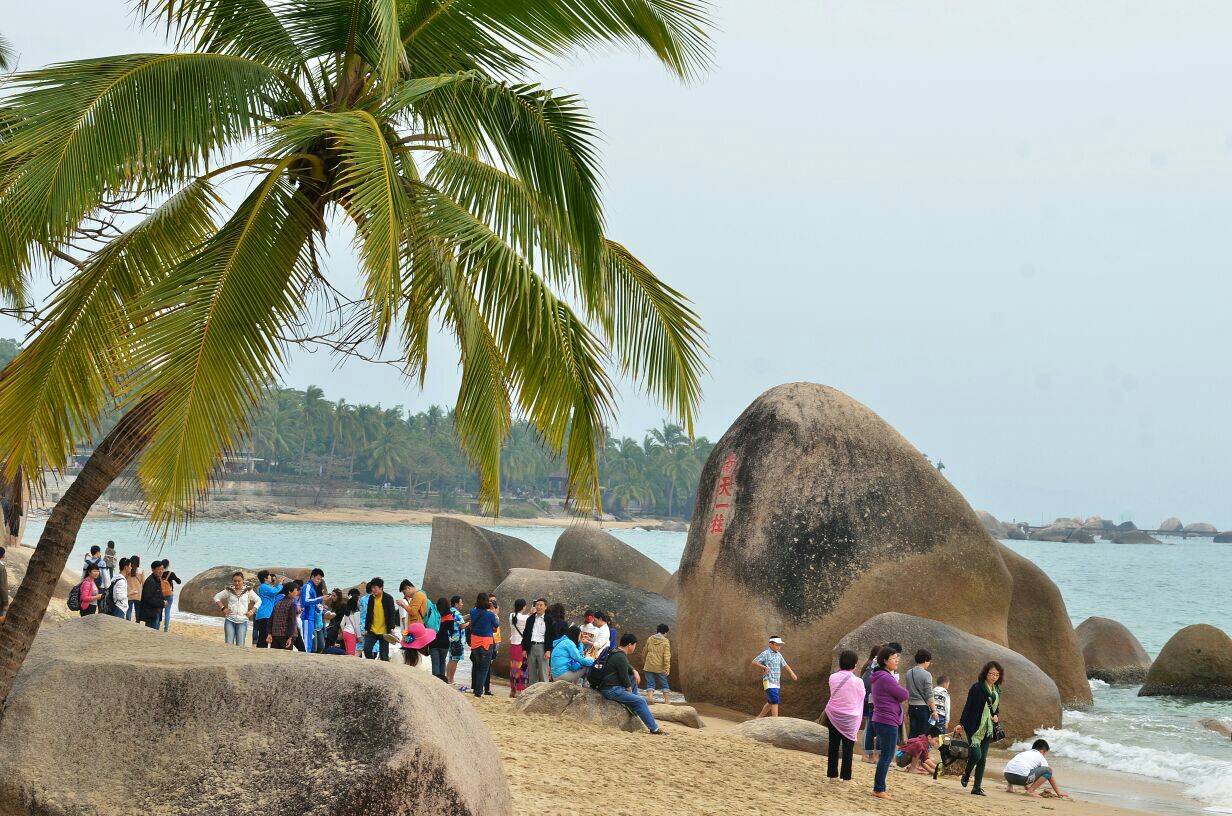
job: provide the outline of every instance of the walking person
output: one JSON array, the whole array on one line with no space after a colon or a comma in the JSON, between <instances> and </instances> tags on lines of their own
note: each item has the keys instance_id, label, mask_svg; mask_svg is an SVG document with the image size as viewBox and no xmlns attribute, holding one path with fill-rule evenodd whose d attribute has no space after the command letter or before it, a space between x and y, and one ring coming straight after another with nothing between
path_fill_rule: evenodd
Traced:
<instances>
[{"instance_id":1,"label":"walking person","mask_svg":"<svg viewBox=\"0 0 1232 816\"><path fill-rule=\"evenodd\" d=\"M480 697L492 694L487 689L490 673L492 650L495 631L500 621L490 609L489 593L480 593L476 599L476 605L471 609L469 626L472 668L472 689L475 696Z\"/></svg>"},{"instance_id":2,"label":"walking person","mask_svg":"<svg viewBox=\"0 0 1232 816\"><path fill-rule=\"evenodd\" d=\"M237 571L232 574L230 586L215 595L214 601L220 610L224 612L224 640L227 645L246 646L249 624L261 602L261 597L246 586L243 572Z\"/></svg>"},{"instance_id":3,"label":"walking person","mask_svg":"<svg viewBox=\"0 0 1232 816\"><path fill-rule=\"evenodd\" d=\"M571 626L552 646L551 666L553 681L579 682L586 676L586 669L594 665L594 659L584 654L581 638L581 630L579 626Z\"/></svg>"},{"instance_id":4,"label":"walking person","mask_svg":"<svg viewBox=\"0 0 1232 816\"><path fill-rule=\"evenodd\" d=\"M927 649L919 649L915 655L915 665L905 673L904 683L909 693L908 703L909 739L925 734L930 726L930 717L935 723L936 715L935 703L933 699L933 678L929 670L932 655Z\"/></svg>"},{"instance_id":5,"label":"walking person","mask_svg":"<svg viewBox=\"0 0 1232 816\"><path fill-rule=\"evenodd\" d=\"M523 643L526 667L527 685L549 681L549 665L545 652L548 646L547 637L547 624L546 620L547 604L545 599L540 598L535 600L532 612L527 620Z\"/></svg>"},{"instance_id":6,"label":"walking person","mask_svg":"<svg viewBox=\"0 0 1232 816\"><path fill-rule=\"evenodd\" d=\"M530 615L525 612L527 604L526 599L515 599L513 612L509 615L510 683L510 697L515 698L525 689L527 681L527 668L525 658L525 647L527 640L525 631L529 621Z\"/></svg>"},{"instance_id":7,"label":"walking person","mask_svg":"<svg viewBox=\"0 0 1232 816\"><path fill-rule=\"evenodd\" d=\"M858 661L857 652L846 650L839 655L839 670L831 674L828 680L830 695L824 711L828 733L827 777L831 779L840 778L844 781L852 780L852 760L855 741L859 731L865 696L863 683L854 671Z\"/></svg>"},{"instance_id":8,"label":"walking person","mask_svg":"<svg viewBox=\"0 0 1232 816\"><path fill-rule=\"evenodd\" d=\"M652 735L661 735L665 733L660 729L651 712L648 704L636 691L636 674L632 669L628 659L635 652L638 641L637 636L629 632L620 637L618 647L610 652L601 670L598 685L600 693L603 697L631 708Z\"/></svg>"},{"instance_id":9,"label":"walking person","mask_svg":"<svg viewBox=\"0 0 1232 816\"><path fill-rule=\"evenodd\" d=\"M267 637L267 648L290 651L296 638L299 622L299 597L301 589L297 582L288 582L281 587L281 597L275 605L269 620L269 633Z\"/></svg>"},{"instance_id":10,"label":"walking person","mask_svg":"<svg viewBox=\"0 0 1232 816\"><path fill-rule=\"evenodd\" d=\"M385 662L389 662L389 647L391 642L397 643L397 637L391 634L399 618L398 609L390 595L384 592L384 581L379 577L375 577L369 583L370 596L364 621L364 635L363 650L365 658L376 659L379 649L379 659Z\"/></svg>"},{"instance_id":11,"label":"walking person","mask_svg":"<svg viewBox=\"0 0 1232 816\"><path fill-rule=\"evenodd\" d=\"M757 718L769 716L778 717L779 713L781 678L781 671L785 668L795 682L799 679L781 652L785 642L777 635L770 638L768 647L753 660L752 664L763 672L762 683L766 698L766 702Z\"/></svg>"},{"instance_id":12,"label":"walking person","mask_svg":"<svg viewBox=\"0 0 1232 816\"><path fill-rule=\"evenodd\" d=\"M1004 670L998 662L990 661L983 667L977 680L970 689L956 730L968 735L969 753L966 767L960 781L963 787L967 787L974 771L974 778L971 794L985 796L982 785L990 744L1004 738L1004 732L1000 725L999 707Z\"/></svg>"},{"instance_id":13,"label":"walking person","mask_svg":"<svg viewBox=\"0 0 1232 816\"><path fill-rule=\"evenodd\" d=\"M429 646L432 674L443 681L448 682L447 673L447 666L454 623L453 612L447 598L441 597L436 602L436 606L440 619L440 624L435 637Z\"/></svg>"},{"instance_id":14,"label":"walking person","mask_svg":"<svg viewBox=\"0 0 1232 816\"><path fill-rule=\"evenodd\" d=\"M169 559L163 559L163 580L162 589L165 602L164 613L162 617L162 627L164 632L169 631L169 626L175 595L175 586L182 584L181 580L170 568Z\"/></svg>"},{"instance_id":15,"label":"walking person","mask_svg":"<svg viewBox=\"0 0 1232 816\"><path fill-rule=\"evenodd\" d=\"M878 654L876 668L871 675L873 707L871 726L874 730L880 751L875 772L873 795L881 799L891 799L886 780L889 767L894 758L898 735L903 719L902 704L908 699L909 693L894 678L901 656L897 650L888 645L882 648Z\"/></svg>"},{"instance_id":16,"label":"walking person","mask_svg":"<svg viewBox=\"0 0 1232 816\"><path fill-rule=\"evenodd\" d=\"M166 606L162 579L164 567L162 561L154 561L151 567L151 572L142 585L140 599L140 621L151 629L158 630L161 619Z\"/></svg>"}]
</instances>

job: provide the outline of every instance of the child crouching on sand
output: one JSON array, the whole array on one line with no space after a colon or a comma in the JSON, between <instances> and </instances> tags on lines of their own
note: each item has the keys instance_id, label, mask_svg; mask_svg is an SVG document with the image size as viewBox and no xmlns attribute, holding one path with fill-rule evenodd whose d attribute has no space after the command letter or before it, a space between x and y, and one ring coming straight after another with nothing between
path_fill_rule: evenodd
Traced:
<instances>
[{"instance_id":1,"label":"child crouching on sand","mask_svg":"<svg viewBox=\"0 0 1232 816\"><path fill-rule=\"evenodd\" d=\"M1037 739L1032 745L1030 750L1019 753L1008 762L1004 770L1004 776L1007 782L1007 792L1014 793L1016 785L1023 787L1025 795L1033 797L1046 780L1058 798L1070 798L1060 791L1046 757L1050 749L1049 743L1042 739Z\"/></svg>"},{"instance_id":2,"label":"child crouching on sand","mask_svg":"<svg viewBox=\"0 0 1232 816\"><path fill-rule=\"evenodd\" d=\"M907 772L932 773L936 765L936 761L931 756L931 750L939 747L942 731L935 726L931 726L927 732L906 741L899 750L896 758L897 764Z\"/></svg>"}]
</instances>

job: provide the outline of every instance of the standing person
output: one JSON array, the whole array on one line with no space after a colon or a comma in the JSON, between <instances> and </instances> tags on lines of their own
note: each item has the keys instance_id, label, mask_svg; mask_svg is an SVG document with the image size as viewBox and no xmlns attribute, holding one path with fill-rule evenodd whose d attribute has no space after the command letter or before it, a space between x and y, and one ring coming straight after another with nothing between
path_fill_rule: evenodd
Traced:
<instances>
[{"instance_id":1,"label":"standing person","mask_svg":"<svg viewBox=\"0 0 1232 816\"><path fill-rule=\"evenodd\" d=\"M324 579L325 575L322 569L315 568L311 571L309 581L303 585L300 597L301 614L300 619L300 637L304 645L305 652L312 653L316 651L319 640L317 633L318 612L321 605L328 592Z\"/></svg>"},{"instance_id":2,"label":"standing person","mask_svg":"<svg viewBox=\"0 0 1232 816\"><path fill-rule=\"evenodd\" d=\"M417 588L415 584L406 578L400 582L399 589L402 596L395 602L406 614L407 627L415 623L423 623L427 615L427 608L429 601L425 593Z\"/></svg>"},{"instance_id":3,"label":"standing person","mask_svg":"<svg viewBox=\"0 0 1232 816\"><path fill-rule=\"evenodd\" d=\"M986 795L981 786L986 764L989 745L993 742L999 729L999 709L1001 686L1004 679L1004 670L998 662L990 661L983 667L977 680L969 690L957 729L966 734L969 742L969 754L966 767L959 783L966 787L974 770L974 783L971 791L972 795Z\"/></svg>"},{"instance_id":4,"label":"standing person","mask_svg":"<svg viewBox=\"0 0 1232 816\"><path fill-rule=\"evenodd\" d=\"M509 615L509 635L510 697L515 698L526 686L527 678L525 656L526 652L525 647L529 642L525 632L530 616L525 611L527 604L525 599L520 598L515 600L513 612Z\"/></svg>"},{"instance_id":5,"label":"standing person","mask_svg":"<svg viewBox=\"0 0 1232 816\"><path fill-rule=\"evenodd\" d=\"M0 545L0 624L3 624L7 614L7 607L9 602L8 591L8 579L7 566L4 560L6 549Z\"/></svg>"},{"instance_id":6,"label":"standing person","mask_svg":"<svg viewBox=\"0 0 1232 816\"><path fill-rule=\"evenodd\" d=\"M452 609L453 625L450 635L450 647L447 670L447 683L453 684L457 668L465 654L465 642L466 630L469 625L463 606L461 595L455 595L449 600ZM464 686L461 690L466 691Z\"/></svg>"},{"instance_id":7,"label":"standing person","mask_svg":"<svg viewBox=\"0 0 1232 816\"><path fill-rule=\"evenodd\" d=\"M899 730L903 720L902 704L910 696L895 678L894 673L897 669L901 654L890 645L886 645L878 653L876 669L872 673L872 696L874 709L870 725L875 732L880 750L876 768L873 795L884 800L892 798L887 789L886 779L889 767L894 758Z\"/></svg>"},{"instance_id":8,"label":"standing person","mask_svg":"<svg viewBox=\"0 0 1232 816\"><path fill-rule=\"evenodd\" d=\"M825 708L825 714L828 737L827 778L839 778L846 781L852 780L852 762L854 743L858 734L864 706L865 693L862 681L854 672L858 659L857 652L846 650L839 655L839 670L831 674L828 681L830 696Z\"/></svg>"},{"instance_id":9,"label":"standing person","mask_svg":"<svg viewBox=\"0 0 1232 816\"><path fill-rule=\"evenodd\" d=\"M618 647L609 654L602 669L599 684L600 694L607 699L617 702L633 709L652 735L660 735L664 733L657 724L646 701L637 694L635 676L628 659L635 650L638 642L636 635L627 633L620 638Z\"/></svg>"},{"instance_id":10,"label":"standing person","mask_svg":"<svg viewBox=\"0 0 1232 816\"><path fill-rule=\"evenodd\" d=\"M926 649L919 649L915 655L915 665L907 671L904 680L909 696L908 701L909 739L925 734L928 730L930 717L935 719L935 704L933 700L933 679L929 669L932 654Z\"/></svg>"},{"instance_id":11,"label":"standing person","mask_svg":"<svg viewBox=\"0 0 1232 816\"><path fill-rule=\"evenodd\" d=\"M540 598L535 600L533 611L528 619L523 643L526 663L527 684L532 685L539 682L547 682L549 678L549 665L544 653L548 645L546 616L547 604L545 599Z\"/></svg>"},{"instance_id":12,"label":"standing person","mask_svg":"<svg viewBox=\"0 0 1232 816\"><path fill-rule=\"evenodd\" d=\"M363 626L359 611L359 593L357 589L351 587L341 608L337 613L340 618L339 630L345 656L357 656L356 646L362 641L361 634Z\"/></svg>"},{"instance_id":13,"label":"standing person","mask_svg":"<svg viewBox=\"0 0 1232 816\"><path fill-rule=\"evenodd\" d=\"M432 674L443 681L448 682L447 673L447 665L454 622L453 611L447 598L441 597L436 602L436 607L441 621L435 637L429 647Z\"/></svg>"},{"instance_id":14,"label":"standing person","mask_svg":"<svg viewBox=\"0 0 1232 816\"><path fill-rule=\"evenodd\" d=\"M95 614L98 610L97 606L102 594L98 587L98 582L101 569L98 563L88 563L80 587L79 595L80 599L80 616L83 617Z\"/></svg>"},{"instance_id":15,"label":"standing person","mask_svg":"<svg viewBox=\"0 0 1232 816\"><path fill-rule=\"evenodd\" d=\"M595 634L598 628L597 623L594 618L595 612L590 609L584 610L582 621L579 626L580 636L579 647L583 653L593 656L597 655Z\"/></svg>"},{"instance_id":16,"label":"standing person","mask_svg":"<svg viewBox=\"0 0 1232 816\"><path fill-rule=\"evenodd\" d=\"M105 569L104 580L104 585L109 587L118 573L118 558L114 540L109 540L106 545L103 556Z\"/></svg>"},{"instance_id":17,"label":"standing person","mask_svg":"<svg viewBox=\"0 0 1232 816\"><path fill-rule=\"evenodd\" d=\"M214 596L214 601L220 610L224 612L224 640L227 645L246 646L249 624L261 602L261 598L245 585L243 572L237 571L232 574L230 586L221 591Z\"/></svg>"},{"instance_id":18,"label":"standing person","mask_svg":"<svg viewBox=\"0 0 1232 816\"><path fill-rule=\"evenodd\" d=\"M867 659L859 673L865 690L864 723L864 738L863 742L864 756L864 761L868 763L875 763L875 733L871 723L873 708L871 693L871 684L872 674L877 665L877 656L884 643L873 646Z\"/></svg>"},{"instance_id":19,"label":"standing person","mask_svg":"<svg viewBox=\"0 0 1232 816\"><path fill-rule=\"evenodd\" d=\"M496 618L497 624L493 630L493 641L489 649L489 666L494 665L502 642L501 615L498 603L495 595L489 593L489 609ZM484 694L492 697L491 685L492 673L489 669L485 682Z\"/></svg>"},{"instance_id":20,"label":"standing person","mask_svg":"<svg viewBox=\"0 0 1232 816\"><path fill-rule=\"evenodd\" d=\"M176 585L182 584L181 580L170 568L169 559L162 559L164 573L162 589L165 602L165 610L162 619L163 632L169 631L169 626L174 600Z\"/></svg>"},{"instance_id":21,"label":"standing person","mask_svg":"<svg viewBox=\"0 0 1232 816\"><path fill-rule=\"evenodd\" d=\"M551 668L554 681L579 682L585 677L587 668L594 666L594 659L585 654L582 646L580 626L571 626L552 646Z\"/></svg>"},{"instance_id":22,"label":"standing person","mask_svg":"<svg viewBox=\"0 0 1232 816\"><path fill-rule=\"evenodd\" d=\"M365 631L363 648L364 658L376 659L375 650L379 650L379 659L385 662L389 662L389 647L391 642L397 642L397 638L391 634L399 618L398 609L390 595L384 592L384 581L379 577L375 577L369 583L370 597L364 622Z\"/></svg>"},{"instance_id":23,"label":"standing person","mask_svg":"<svg viewBox=\"0 0 1232 816\"><path fill-rule=\"evenodd\" d=\"M151 572L142 585L140 599L140 621L145 624L148 628L157 630L163 613L166 607L162 579L164 567L162 561L155 561L151 566Z\"/></svg>"},{"instance_id":24,"label":"standing person","mask_svg":"<svg viewBox=\"0 0 1232 816\"><path fill-rule=\"evenodd\" d=\"M799 679L781 652L784 642L777 634L769 639L768 648L761 653L751 663L762 670L762 683L766 698L766 702L757 718L769 716L775 717L779 716L781 677L781 671L785 668L794 681Z\"/></svg>"},{"instance_id":25,"label":"standing person","mask_svg":"<svg viewBox=\"0 0 1232 816\"><path fill-rule=\"evenodd\" d=\"M664 704L669 704L670 687L668 681L670 672L671 650L670 640L667 636L670 631L668 625L660 623L657 627L657 632L649 637L646 645L643 669L645 675L646 699L652 704L656 687L661 690Z\"/></svg>"},{"instance_id":26,"label":"standing person","mask_svg":"<svg viewBox=\"0 0 1232 816\"><path fill-rule=\"evenodd\" d=\"M118 562L116 576L113 580L108 590L110 602L110 614L121 619L127 619L129 612L129 577L131 573L131 564L129 558L121 558Z\"/></svg>"},{"instance_id":27,"label":"standing person","mask_svg":"<svg viewBox=\"0 0 1232 816\"><path fill-rule=\"evenodd\" d=\"M472 668L472 688L476 698L492 694L486 690L490 673L491 658L495 630L500 621L490 609L489 593L481 593L477 596L475 607L471 608L469 625Z\"/></svg>"},{"instance_id":28,"label":"standing person","mask_svg":"<svg viewBox=\"0 0 1232 816\"><path fill-rule=\"evenodd\" d=\"M950 681L947 675L939 675L934 686L932 698L936 721L936 726L944 732L949 718L950 702L949 687Z\"/></svg>"},{"instance_id":29,"label":"standing person","mask_svg":"<svg viewBox=\"0 0 1232 816\"><path fill-rule=\"evenodd\" d=\"M103 558L101 548L97 545L92 545L89 553L86 557L84 562L82 574L84 580L91 567L97 567L99 571L98 576L95 581L95 588L101 592L105 585L102 578L102 572L105 568L105 559Z\"/></svg>"},{"instance_id":30,"label":"standing person","mask_svg":"<svg viewBox=\"0 0 1232 816\"><path fill-rule=\"evenodd\" d=\"M299 597L301 589L297 582L288 582L282 586L280 591L281 597L275 605L270 617L267 638L268 648L291 651L296 636L299 623Z\"/></svg>"},{"instance_id":31,"label":"standing person","mask_svg":"<svg viewBox=\"0 0 1232 816\"><path fill-rule=\"evenodd\" d=\"M143 621L140 610L140 602L146 578L145 574L141 567L141 560L139 555L133 555L128 558L130 570L128 584L129 602L125 620L134 620L139 624Z\"/></svg>"},{"instance_id":32,"label":"standing person","mask_svg":"<svg viewBox=\"0 0 1232 816\"><path fill-rule=\"evenodd\" d=\"M277 577L268 570L262 569L257 574L257 582L256 593L259 599L259 605L253 617L254 645L258 648L268 648L269 621L275 606L282 594L281 586L277 581Z\"/></svg>"},{"instance_id":33,"label":"standing person","mask_svg":"<svg viewBox=\"0 0 1232 816\"><path fill-rule=\"evenodd\" d=\"M548 607L547 612L545 644L545 657L549 662L549 672L551 668L551 654L553 646L569 629L570 625L566 617L565 609L562 603L557 602ZM550 672L548 679L552 679Z\"/></svg>"}]
</instances>

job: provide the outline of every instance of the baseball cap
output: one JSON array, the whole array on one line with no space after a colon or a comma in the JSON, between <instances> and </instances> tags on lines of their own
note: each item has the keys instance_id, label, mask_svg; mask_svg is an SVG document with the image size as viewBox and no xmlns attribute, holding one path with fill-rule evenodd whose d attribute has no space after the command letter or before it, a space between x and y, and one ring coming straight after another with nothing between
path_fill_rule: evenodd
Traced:
<instances>
[{"instance_id":1,"label":"baseball cap","mask_svg":"<svg viewBox=\"0 0 1232 816\"><path fill-rule=\"evenodd\" d=\"M777 636L769 638L769 643L774 643L782 645L784 642L782 638Z\"/></svg>"}]
</instances>

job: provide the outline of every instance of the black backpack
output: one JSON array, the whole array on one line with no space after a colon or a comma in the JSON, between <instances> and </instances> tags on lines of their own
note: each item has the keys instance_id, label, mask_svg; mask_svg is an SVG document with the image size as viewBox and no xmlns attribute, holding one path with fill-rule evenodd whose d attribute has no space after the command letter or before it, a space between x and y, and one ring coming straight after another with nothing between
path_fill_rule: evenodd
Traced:
<instances>
[{"instance_id":1,"label":"black backpack","mask_svg":"<svg viewBox=\"0 0 1232 816\"><path fill-rule=\"evenodd\" d=\"M599 654L594 663L588 670L586 676L587 683L593 688L597 690L606 673L606 663L612 651L610 646L604 648Z\"/></svg>"},{"instance_id":2,"label":"black backpack","mask_svg":"<svg viewBox=\"0 0 1232 816\"><path fill-rule=\"evenodd\" d=\"M70 611L80 612L82 608L81 605L81 588L83 581L74 585L69 594L67 605Z\"/></svg>"},{"instance_id":3,"label":"black backpack","mask_svg":"<svg viewBox=\"0 0 1232 816\"><path fill-rule=\"evenodd\" d=\"M115 608L116 604L114 596L116 584L118 583L118 579L114 579L111 583L99 602L99 613L105 615L112 614Z\"/></svg>"}]
</instances>

